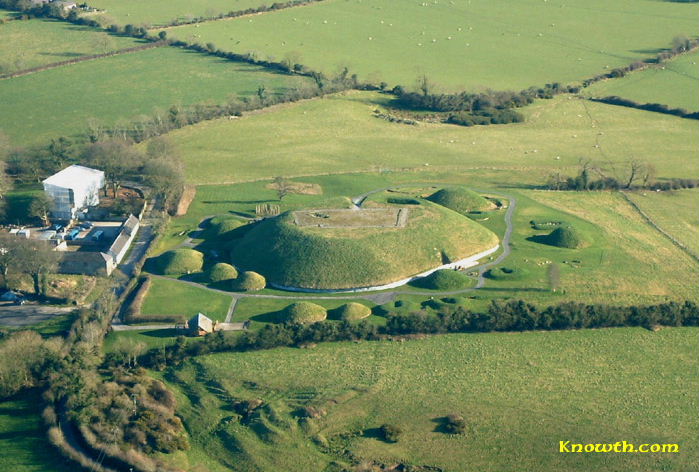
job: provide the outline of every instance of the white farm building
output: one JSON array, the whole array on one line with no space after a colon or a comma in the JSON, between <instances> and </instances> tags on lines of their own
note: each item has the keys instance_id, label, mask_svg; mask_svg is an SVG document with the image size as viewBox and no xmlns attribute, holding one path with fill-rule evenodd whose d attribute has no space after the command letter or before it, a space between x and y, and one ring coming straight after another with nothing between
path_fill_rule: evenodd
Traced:
<instances>
[{"instance_id":1,"label":"white farm building","mask_svg":"<svg viewBox=\"0 0 699 472\"><path fill-rule=\"evenodd\" d=\"M99 190L105 186L105 172L78 165L72 165L43 180L44 193L53 201L52 215L58 220L69 220L76 219L78 214L84 211L89 207L99 205Z\"/></svg>"}]
</instances>

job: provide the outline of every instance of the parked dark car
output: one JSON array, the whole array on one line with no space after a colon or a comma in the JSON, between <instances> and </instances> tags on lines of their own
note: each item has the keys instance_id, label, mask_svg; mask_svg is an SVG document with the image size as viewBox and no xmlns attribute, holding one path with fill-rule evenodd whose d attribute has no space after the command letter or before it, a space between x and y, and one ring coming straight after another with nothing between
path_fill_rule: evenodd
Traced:
<instances>
[{"instance_id":1,"label":"parked dark car","mask_svg":"<svg viewBox=\"0 0 699 472\"><path fill-rule=\"evenodd\" d=\"M83 229L90 229L94 226L93 223L89 222L90 221L85 221L80 224L79 227Z\"/></svg>"},{"instance_id":2,"label":"parked dark car","mask_svg":"<svg viewBox=\"0 0 699 472\"><path fill-rule=\"evenodd\" d=\"M78 228L77 228L70 230L68 233L65 237L66 240L72 240L77 239L77 238L80 233L80 229Z\"/></svg>"}]
</instances>

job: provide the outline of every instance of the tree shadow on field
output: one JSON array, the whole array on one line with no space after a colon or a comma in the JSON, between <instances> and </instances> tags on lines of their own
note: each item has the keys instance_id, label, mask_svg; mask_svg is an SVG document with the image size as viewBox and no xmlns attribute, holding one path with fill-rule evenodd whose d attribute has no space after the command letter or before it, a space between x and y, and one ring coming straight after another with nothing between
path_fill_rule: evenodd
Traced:
<instances>
[{"instance_id":1,"label":"tree shadow on field","mask_svg":"<svg viewBox=\"0 0 699 472\"><path fill-rule=\"evenodd\" d=\"M280 324L285 322L284 312L281 310L277 311L261 314L250 317L250 320L258 322Z\"/></svg>"},{"instance_id":2,"label":"tree shadow on field","mask_svg":"<svg viewBox=\"0 0 699 472\"><path fill-rule=\"evenodd\" d=\"M553 247L557 247L557 246L550 244L548 240L548 234L544 234L540 235L534 235L526 238L526 240L532 242L549 246Z\"/></svg>"},{"instance_id":3,"label":"tree shadow on field","mask_svg":"<svg viewBox=\"0 0 699 472\"><path fill-rule=\"evenodd\" d=\"M201 203L210 204L249 204L272 203L277 203L280 201L271 199L267 199L265 200L244 200L246 201L240 200L205 200ZM234 211L230 213L235 213Z\"/></svg>"},{"instance_id":4,"label":"tree shadow on field","mask_svg":"<svg viewBox=\"0 0 699 472\"><path fill-rule=\"evenodd\" d=\"M142 335L150 337L159 338L173 338L177 336L184 333L173 328L167 328L165 329L159 329L147 331L143 332Z\"/></svg>"},{"instance_id":5,"label":"tree shadow on field","mask_svg":"<svg viewBox=\"0 0 699 472\"><path fill-rule=\"evenodd\" d=\"M449 422L449 420L447 416L442 416L444 417L437 417L430 420L433 423L435 423L435 427L432 431L444 434L449 434L449 431L447 429L447 425Z\"/></svg>"},{"instance_id":6,"label":"tree shadow on field","mask_svg":"<svg viewBox=\"0 0 699 472\"><path fill-rule=\"evenodd\" d=\"M368 428L364 430L363 429L361 436L362 437L366 438L370 438L382 441L384 441L382 433L380 428Z\"/></svg>"},{"instance_id":7,"label":"tree shadow on field","mask_svg":"<svg viewBox=\"0 0 699 472\"><path fill-rule=\"evenodd\" d=\"M76 52L40 52L39 54L43 56L47 56L64 57L68 58L85 56L84 55L84 54Z\"/></svg>"},{"instance_id":8,"label":"tree shadow on field","mask_svg":"<svg viewBox=\"0 0 699 472\"><path fill-rule=\"evenodd\" d=\"M657 54L661 52L668 51L668 49L666 48L650 48L646 49L642 49L632 50L633 53L642 54Z\"/></svg>"}]
</instances>

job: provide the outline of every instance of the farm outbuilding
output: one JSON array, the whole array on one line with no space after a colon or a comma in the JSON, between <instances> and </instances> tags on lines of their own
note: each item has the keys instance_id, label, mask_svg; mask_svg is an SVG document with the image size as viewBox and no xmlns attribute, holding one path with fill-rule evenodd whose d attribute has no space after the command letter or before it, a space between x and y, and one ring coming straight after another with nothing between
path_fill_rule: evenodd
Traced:
<instances>
[{"instance_id":1,"label":"farm outbuilding","mask_svg":"<svg viewBox=\"0 0 699 472\"><path fill-rule=\"evenodd\" d=\"M201 313L199 313L188 321L186 326L190 335L195 336L203 336L213 332L215 328L213 321L205 315Z\"/></svg>"},{"instance_id":2,"label":"farm outbuilding","mask_svg":"<svg viewBox=\"0 0 699 472\"><path fill-rule=\"evenodd\" d=\"M44 191L53 203L52 214L55 219L68 221L76 219L79 214L88 208L99 204L99 191L105 184L105 172L78 165L72 165L47 178L43 181Z\"/></svg>"}]
</instances>

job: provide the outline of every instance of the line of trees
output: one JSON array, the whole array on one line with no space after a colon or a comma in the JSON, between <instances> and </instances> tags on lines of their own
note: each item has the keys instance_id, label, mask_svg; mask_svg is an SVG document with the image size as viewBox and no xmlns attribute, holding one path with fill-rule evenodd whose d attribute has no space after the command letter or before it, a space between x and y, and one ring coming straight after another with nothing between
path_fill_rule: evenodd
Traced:
<instances>
[{"instance_id":1,"label":"line of trees","mask_svg":"<svg viewBox=\"0 0 699 472\"><path fill-rule=\"evenodd\" d=\"M231 11L213 16L203 16L184 19L174 19L169 22L169 26L177 26L204 22L218 19L231 18L279 10L316 3L325 0L291 0L293 1L281 2L276 2L270 5L263 5L256 7L251 7L243 10Z\"/></svg>"},{"instance_id":2,"label":"line of trees","mask_svg":"<svg viewBox=\"0 0 699 472\"><path fill-rule=\"evenodd\" d=\"M419 311L406 315L387 314L388 322L383 328L363 320L359 323L341 322L320 322L309 325L291 324L278 324L268 325L256 332L249 331L238 337L227 337L220 331L206 336L202 342L187 343L185 337L180 337L175 344L150 350L139 357L139 364L151 368L162 369L171 365L177 365L189 357L214 352L259 350L285 346L301 346L305 344L334 341L365 340L379 340L388 336L412 334L464 333L505 331L554 330L633 326L640 326L650 329L657 325L672 326L699 326L699 305L690 301L679 303L672 302L643 306L620 306L596 305L568 302L541 309L529 303L519 300L515 301L493 301L489 308L482 312L474 312L461 306L440 305L436 314ZM124 362L124 354L110 354L105 359L105 365L114 366Z\"/></svg>"},{"instance_id":3,"label":"line of trees","mask_svg":"<svg viewBox=\"0 0 699 472\"><path fill-rule=\"evenodd\" d=\"M431 111L441 113L449 113L444 122L466 126L513 123L525 121L523 115L513 109L528 105L538 98L551 98L555 95L562 93L576 93L580 88L569 86L564 86L558 83L548 84L541 88L533 87L517 92L487 90L483 92L473 93L465 91L451 94L437 93L434 84L424 75L418 82L418 91L408 91L401 86L394 87L391 92L396 96L394 103L398 108L410 110Z\"/></svg>"},{"instance_id":4,"label":"line of trees","mask_svg":"<svg viewBox=\"0 0 699 472\"><path fill-rule=\"evenodd\" d=\"M653 164L633 159L626 162L622 170L612 169L613 176L607 175L609 171L597 165L588 159L581 159L578 174L574 176L567 176L557 172L550 174L544 188L551 190L582 191L597 190L631 190L644 189L658 191L664 191L695 188L699 187L699 179L674 179L663 181L659 181L655 179L656 170Z\"/></svg>"},{"instance_id":5,"label":"line of trees","mask_svg":"<svg viewBox=\"0 0 699 472\"><path fill-rule=\"evenodd\" d=\"M599 81L623 77L631 72L646 68L651 64L657 64L668 61L676 56L687 52L699 47L699 39L681 35L673 38L672 45L669 49L661 51L654 57L641 61L636 61L624 67L612 69L610 72L598 75L583 81L583 87L587 87Z\"/></svg>"},{"instance_id":6,"label":"line of trees","mask_svg":"<svg viewBox=\"0 0 699 472\"><path fill-rule=\"evenodd\" d=\"M99 54L88 55L35 67L23 69L0 64L0 78L13 78L66 65L102 58L159 47L166 45L166 42L160 41L139 46L106 52Z\"/></svg>"}]
</instances>

